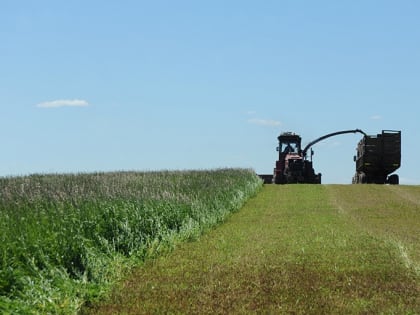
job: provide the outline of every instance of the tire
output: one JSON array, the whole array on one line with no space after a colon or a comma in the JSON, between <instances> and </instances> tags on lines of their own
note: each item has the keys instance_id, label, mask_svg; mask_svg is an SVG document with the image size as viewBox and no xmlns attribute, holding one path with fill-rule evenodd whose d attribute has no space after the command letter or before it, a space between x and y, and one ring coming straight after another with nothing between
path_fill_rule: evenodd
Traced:
<instances>
[{"instance_id":1,"label":"tire","mask_svg":"<svg viewBox=\"0 0 420 315\"><path fill-rule=\"evenodd\" d=\"M396 174L392 174L394 175L390 175L388 178L388 183L391 185L398 185L399 183L399 176Z\"/></svg>"},{"instance_id":2,"label":"tire","mask_svg":"<svg viewBox=\"0 0 420 315\"><path fill-rule=\"evenodd\" d=\"M275 184L285 184L286 182L284 175L278 175L273 177L275 178L273 179Z\"/></svg>"},{"instance_id":3,"label":"tire","mask_svg":"<svg viewBox=\"0 0 420 315\"><path fill-rule=\"evenodd\" d=\"M359 183L363 184L367 184L368 183L368 179L365 173L360 173L359 178Z\"/></svg>"},{"instance_id":4,"label":"tire","mask_svg":"<svg viewBox=\"0 0 420 315\"><path fill-rule=\"evenodd\" d=\"M322 180L321 182L322 174L320 173L319 172L316 176L315 184L316 183L317 184L321 184Z\"/></svg>"}]
</instances>

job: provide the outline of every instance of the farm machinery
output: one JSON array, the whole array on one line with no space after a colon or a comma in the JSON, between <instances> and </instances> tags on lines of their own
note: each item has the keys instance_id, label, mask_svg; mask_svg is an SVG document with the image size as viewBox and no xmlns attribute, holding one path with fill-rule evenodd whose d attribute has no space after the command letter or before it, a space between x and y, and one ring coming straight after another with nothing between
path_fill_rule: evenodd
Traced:
<instances>
[{"instance_id":1,"label":"farm machinery","mask_svg":"<svg viewBox=\"0 0 420 315\"><path fill-rule=\"evenodd\" d=\"M353 157L356 164L356 172L352 180L352 184L365 183L386 184L399 185L399 178L397 174L391 174L400 167L401 159L401 131L387 130L383 130L382 133L375 136L364 136L359 142L356 149L357 155Z\"/></svg>"},{"instance_id":2,"label":"farm machinery","mask_svg":"<svg viewBox=\"0 0 420 315\"><path fill-rule=\"evenodd\" d=\"M399 168L401 156L401 131L396 131L384 130L382 133L374 136L368 135L360 129L354 129L335 132L322 136L307 144L303 149L301 144L302 140L300 136L291 132L285 132L278 136L279 145L277 149L279 156L276 162L273 175L269 174L263 174L258 176L267 184L287 184L300 183L321 184L321 173L316 173L313 167L313 163L312 158L314 153L311 147L315 144L327 138L348 133L359 133L363 134L363 138L359 142L357 148L357 154L354 158L356 165L356 173L351 181L355 183L399 184L399 179L397 174L387 176ZM308 160L308 151L310 158Z\"/></svg>"}]
</instances>

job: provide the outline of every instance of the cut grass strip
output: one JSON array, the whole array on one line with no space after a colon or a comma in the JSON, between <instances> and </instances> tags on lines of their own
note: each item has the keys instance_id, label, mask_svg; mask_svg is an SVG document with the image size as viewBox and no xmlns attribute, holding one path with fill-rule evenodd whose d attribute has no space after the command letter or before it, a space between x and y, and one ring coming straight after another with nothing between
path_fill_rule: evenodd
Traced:
<instances>
[{"instance_id":1,"label":"cut grass strip","mask_svg":"<svg viewBox=\"0 0 420 315\"><path fill-rule=\"evenodd\" d=\"M342 212L348 219L368 232L394 244L399 250L401 256L407 265L413 268L419 273L420 271L420 186L370 185L354 185L350 186L338 185L329 185L327 187L332 201Z\"/></svg>"},{"instance_id":2,"label":"cut grass strip","mask_svg":"<svg viewBox=\"0 0 420 315\"><path fill-rule=\"evenodd\" d=\"M207 234L197 241L184 244L167 256L147 262L116 289L108 302L90 310L91 314L141 314L180 313L197 314L248 313L303 314L394 314L420 314L420 291L418 275L405 264L396 246L360 225L338 210L337 203L330 201L330 189L321 185L300 185L278 186L265 186L258 196L250 200L240 212L233 214L226 223ZM342 210L347 211L347 204L341 203Z\"/></svg>"}]
</instances>

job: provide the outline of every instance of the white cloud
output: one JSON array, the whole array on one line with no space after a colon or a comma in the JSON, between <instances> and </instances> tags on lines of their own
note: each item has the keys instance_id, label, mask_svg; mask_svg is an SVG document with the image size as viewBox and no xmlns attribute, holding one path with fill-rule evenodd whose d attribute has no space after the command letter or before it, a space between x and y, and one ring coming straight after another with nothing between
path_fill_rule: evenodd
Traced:
<instances>
[{"instance_id":1,"label":"white cloud","mask_svg":"<svg viewBox=\"0 0 420 315\"><path fill-rule=\"evenodd\" d=\"M382 116L380 115L375 115L371 116L371 119L374 120L381 120L382 118Z\"/></svg>"},{"instance_id":2,"label":"white cloud","mask_svg":"<svg viewBox=\"0 0 420 315\"><path fill-rule=\"evenodd\" d=\"M255 115L256 113L256 111L250 110L245 113L248 115Z\"/></svg>"},{"instance_id":3,"label":"white cloud","mask_svg":"<svg viewBox=\"0 0 420 315\"><path fill-rule=\"evenodd\" d=\"M49 101L37 104L36 107L43 108L50 108L69 107L84 107L89 106L89 103L85 100L75 99L69 100L61 99L63 100L59 100Z\"/></svg>"},{"instance_id":4,"label":"white cloud","mask_svg":"<svg viewBox=\"0 0 420 315\"><path fill-rule=\"evenodd\" d=\"M257 119L249 119L248 122L252 124L260 125L265 126L280 126L281 124L281 122L273 120Z\"/></svg>"}]
</instances>

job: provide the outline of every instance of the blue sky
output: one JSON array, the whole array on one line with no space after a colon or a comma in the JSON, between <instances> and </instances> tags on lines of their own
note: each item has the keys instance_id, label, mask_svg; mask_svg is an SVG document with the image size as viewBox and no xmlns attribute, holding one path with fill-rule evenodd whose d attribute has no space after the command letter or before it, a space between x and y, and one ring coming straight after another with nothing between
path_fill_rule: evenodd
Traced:
<instances>
[{"instance_id":1,"label":"blue sky","mask_svg":"<svg viewBox=\"0 0 420 315\"><path fill-rule=\"evenodd\" d=\"M184 1L28 1L2 0L0 14L0 135L3 149L0 155L0 176L48 173L126 170L201 169L224 167L250 167L259 173L272 173L276 158L277 135L285 130L301 134L304 144L324 134L340 130L360 128L369 134L380 133L382 129L402 130L402 165L398 172L402 184L420 184L419 149L418 143L420 106L420 2L414 0L328 1ZM350 183L354 172L353 156L360 134L333 137L314 146L314 164L316 171L323 173L323 183Z\"/></svg>"}]
</instances>

